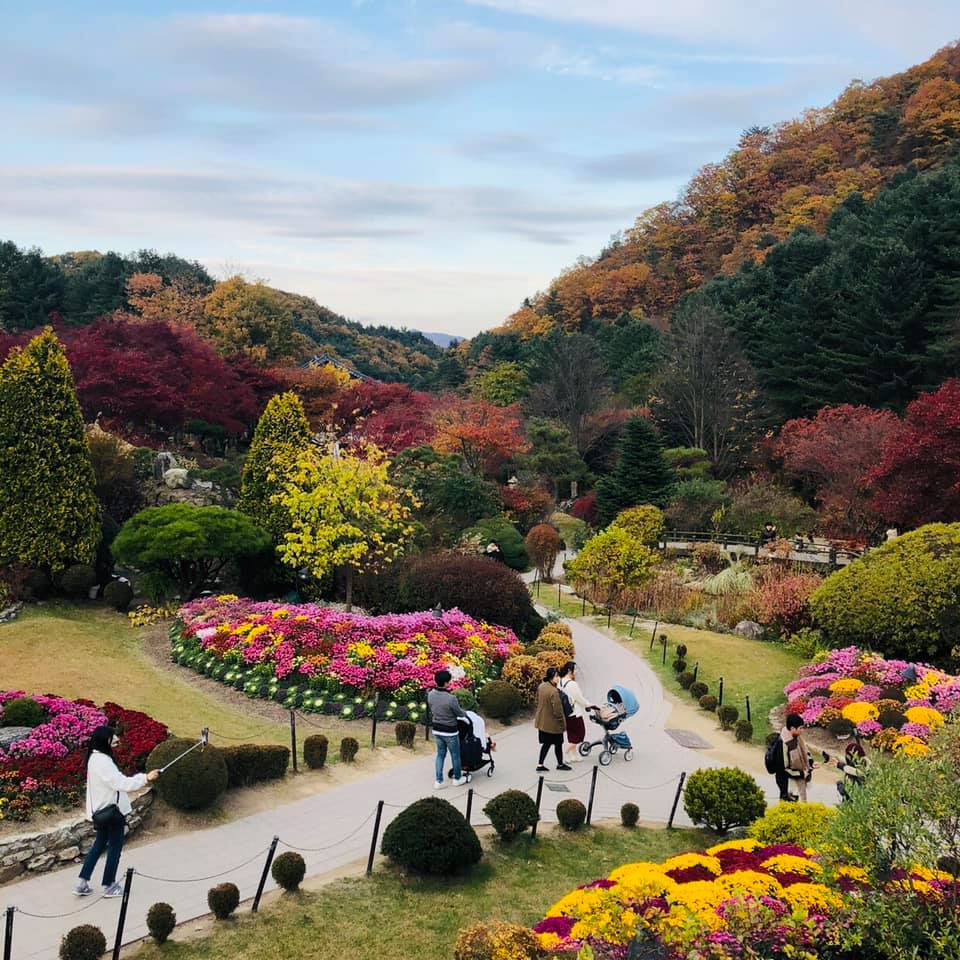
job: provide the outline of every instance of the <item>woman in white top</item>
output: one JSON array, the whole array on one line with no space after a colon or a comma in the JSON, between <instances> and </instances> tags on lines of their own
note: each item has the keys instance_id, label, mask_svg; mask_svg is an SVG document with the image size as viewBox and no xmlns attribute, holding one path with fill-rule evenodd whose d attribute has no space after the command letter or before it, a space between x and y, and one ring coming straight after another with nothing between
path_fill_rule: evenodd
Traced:
<instances>
[{"instance_id":1,"label":"woman in white top","mask_svg":"<svg viewBox=\"0 0 960 960\"><path fill-rule=\"evenodd\" d=\"M566 728L567 744L565 748L566 758L579 763L582 759L578 751L578 745L585 740L585 730L584 711L592 707L583 694L576 680L576 665L574 661L569 661L560 670L560 676L559 689L568 697L574 712L566 718Z\"/></svg>"},{"instance_id":2,"label":"woman in white top","mask_svg":"<svg viewBox=\"0 0 960 960\"><path fill-rule=\"evenodd\" d=\"M101 854L107 850L103 879L104 897L120 897L124 889L115 881L123 844L127 815L132 811L128 792L141 789L160 775L158 770L127 777L118 768L113 760L112 749L119 741L114 729L108 726L100 726L92 733L88 748L86 796L86 816L96 824L96 837L84 860L74 894L85 897L93 892L89 882Z\"/></svg>"}]
</instances>

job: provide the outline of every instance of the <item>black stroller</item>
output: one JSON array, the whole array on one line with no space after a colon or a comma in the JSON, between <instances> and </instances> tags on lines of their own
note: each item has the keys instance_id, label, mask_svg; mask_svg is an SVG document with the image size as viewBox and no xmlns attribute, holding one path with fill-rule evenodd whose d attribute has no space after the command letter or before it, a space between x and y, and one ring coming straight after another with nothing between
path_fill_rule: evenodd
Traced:
<instances>
[{"instance_id":1,"label":"black stroller","mask_svg":"<svg viewBox=\"0 0 960 960\"><path fill-rule=\"evenodd\" d=\"M486 775L491 778L495 769L495 762L492 755L496 745L486 734L483 720L474 711L466 711L468 717L459 719L459 736L461 767L464 775L469 783L474 774L486 767ZM475 736L475 729L482 732L481 737ZM448 772L448 778L454 777L452 768Z\"/></svg>"}]
</instances>

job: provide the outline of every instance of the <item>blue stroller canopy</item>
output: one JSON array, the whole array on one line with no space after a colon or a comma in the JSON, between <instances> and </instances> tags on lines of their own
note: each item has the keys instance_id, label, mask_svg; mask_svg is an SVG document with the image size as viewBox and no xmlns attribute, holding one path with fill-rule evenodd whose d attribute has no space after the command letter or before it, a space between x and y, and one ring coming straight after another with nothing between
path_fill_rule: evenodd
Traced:
<instances>
[{"instance_id":1,"label":"blue stroller canopy","mask_svg":"<svg viewBox=\"0 0 960 960\"><path fill-rule=\"evenodd\" d=\"M620 686L614 686L608 693L608 701L614 704L618 704L622 705L627 717L631 717L636 714L639 708L639 704L635 695L627 688Z\"/></svg>"}]
</instances>

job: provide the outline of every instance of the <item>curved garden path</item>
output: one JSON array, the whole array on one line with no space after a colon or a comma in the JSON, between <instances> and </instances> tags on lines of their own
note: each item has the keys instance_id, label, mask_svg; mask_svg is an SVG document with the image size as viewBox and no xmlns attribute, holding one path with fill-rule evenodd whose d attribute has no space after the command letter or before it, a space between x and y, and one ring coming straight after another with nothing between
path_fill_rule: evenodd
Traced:
<instances>
[{"instance_id":1,"label":"curved garden path","mask_svg":"<svg viewBox=\"0 0 960 960\"><path fill-rule=\"evenodd\" d=\"M408 803L432 793L433 759L421 751L407 761L355 781L234 821L136 846L125 852L120 868L134 867L138 872L133 883L124 939L126 943L146 935L145 917L148 906L161 899L171 904L181 922L207 913L206 893L215 882L236 882L243 898L253 897L267 848L274 834L281 838L280 850L301 847L310 877L342 870L368 855L376 801L384 799L383 827ZM601 703L609 686L617 682L633 689L640 701L640 712L624 726L636 746L633 762L625 763L619 754L608 768L600 768L593 814L595 820L619 816L620 805L628 801L638 804L643 822L666 823L681 772L717 764L702 752L681 747L664 729L670 709L655 673L638 656L587 624L572 619L581 684L587 697ZM55 958L62 935L76 924L98 924L112 943L121 901L77 900L69 894L79 868L74 865L0 888L0 906L16 905L12 960ZM512 726L497 735L496 772L491 779L481 775L474 783L473 824L487 822L481 810L487 798L509 787L535 792L536 737L530 721ZM545 821L554 821L557 801L573 796L587 802L593 762L582 762L571 773L551 772L543 793L542 814ZM465 810L467 788L447 788L440 795ZM756 776L775 800L772 779L761 771L762 757L758 749ZM816 785L812 798L830 801L836 796L829 784ZM676 823L688 824L681 802Z\"/></svg>"}]
</instances>

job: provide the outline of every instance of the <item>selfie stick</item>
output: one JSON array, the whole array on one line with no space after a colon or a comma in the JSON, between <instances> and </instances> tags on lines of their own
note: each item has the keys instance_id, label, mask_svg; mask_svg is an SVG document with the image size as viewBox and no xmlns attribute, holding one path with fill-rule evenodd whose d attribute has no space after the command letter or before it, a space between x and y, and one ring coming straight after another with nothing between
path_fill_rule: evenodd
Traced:
<instances>
[{"instance_id":1,"label":"selfie stick","mask_svg":"<svg viewBox=\"0 0 960 960\"><path fill-rule=\"evenodd\" d=\"M203 728L201 732L201 736L197 743L192 746L181 754L176 757L167 764L159 769L159 773L162 773L198 747L202 749L207 745L209 737L209 728Z\"/></svg>"}]
</instances>

